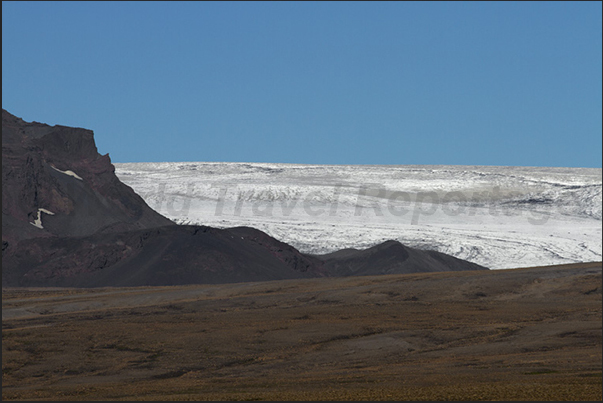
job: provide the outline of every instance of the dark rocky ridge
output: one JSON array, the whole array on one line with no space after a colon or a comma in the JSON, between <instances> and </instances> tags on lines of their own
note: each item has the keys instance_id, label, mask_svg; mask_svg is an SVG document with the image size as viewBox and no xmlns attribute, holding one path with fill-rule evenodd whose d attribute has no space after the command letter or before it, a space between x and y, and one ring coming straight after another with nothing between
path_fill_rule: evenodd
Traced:
<instances>
[{"instance_id":1,"label":"dark rocky ridge","mask_svg":"<svg viewBox=\"0 0 603 403\"><path fill-rule=\"evenodd\" d=\"M2 240L10 245L16 241L24 239L51 236L81 236L104 232L130 230L175 224L150 208L139 195L117 178L108 155L99 155L91 130L60 126L51 126L35 122L28 123L2 110ZM29 224L35 221L39 207L51 211L54 215L42 213L42 229ZM80 179L58 171L73 171Z\"/></svg>"},{"instance_id":2,"label":"dark rocky ridge","mask_svg":"<svg viewBox=\"0 0 603 403\"><path fill-rule=\"evenodd\" d=\"M83 287L116 286L210 284L318 277L325 276L319 261L303 255L293 248L272 238L265 238L265 244L252 241L254 235L264 238L265 234L250 228L243 228L232 231L200 226L165 226L142 230L96 234L85 237L59 237L23 240L17 251L3 258L3 285L36 286L66 286ZM252 237L240 237L241 230ZM4 270L5 265L12 268L9 273Z\"/></svg>"},{"instance_id":3,"label":"dark rocky ridge","mask_svg":"<svg viewBox=\"0 0 603 403\"><path fill-rule=\"evenodd\" d=\"M481 266L437 251L415 249L390 240L365 250L347 249L316 257L322 261L324 269L333 276L357 276L404 273L432 272L445 271L476 270L485 269Z\"/></svg>"},{"instance_id":4,"label":"dark rocky ridge","mask_svg":"<svg viewBox=\"0 0 603 403\"><path fill-rule=\"evenodd\" d=\"M239 282L314 277L486 269L478 265L435 252L414 250L392 240L364 251L346 250L323 256L306 255L258 230L244 227L221 230L202 226L179 226L151 209L131 188L119 181L108 156L98 154L91 130L26 122L2 110L2 286L74 286L78 287L162 285ZM37 227L33 225L39 217L41 221Z\"/></svg>"}]
</instances>

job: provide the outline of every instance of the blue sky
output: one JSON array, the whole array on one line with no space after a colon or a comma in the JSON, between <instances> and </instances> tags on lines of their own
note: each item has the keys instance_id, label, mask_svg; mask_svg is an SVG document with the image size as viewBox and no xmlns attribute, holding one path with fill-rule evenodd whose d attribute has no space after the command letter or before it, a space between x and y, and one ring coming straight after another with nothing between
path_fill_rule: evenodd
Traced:
<instances>
[{"instance_id":1,"label":"blue sky","mask_svg":"<svg viewBox=\"0 0 603 403\"><path fill-rule=\"evenodd\" d=\"M602 2L437 2L181 2L2 2L2 107L25 120L93 129L99 152L110 154L113 162L190 161L271 162L322 164L431 164L602 167Z\"/></svg>"}]
</instances>

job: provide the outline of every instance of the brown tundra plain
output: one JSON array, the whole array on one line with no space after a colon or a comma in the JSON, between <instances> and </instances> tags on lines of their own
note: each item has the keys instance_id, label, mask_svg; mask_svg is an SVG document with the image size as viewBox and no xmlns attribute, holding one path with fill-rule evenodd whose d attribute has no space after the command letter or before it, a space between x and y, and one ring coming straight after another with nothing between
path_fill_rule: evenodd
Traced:
<instances>
[{"instance_id":1,"label":"brown tundra plain","mask_svg":"<svg viewBox=\"0 0 603 403\"><path fill-rule=\"evenodd\" d=\"M292 280L233 284L122 288L5 288L2 292L2 400L450 400L600 400L602 396L602 325L601 262L590 263L496 271L475 271Z\"/></svg>"}]
</instances>

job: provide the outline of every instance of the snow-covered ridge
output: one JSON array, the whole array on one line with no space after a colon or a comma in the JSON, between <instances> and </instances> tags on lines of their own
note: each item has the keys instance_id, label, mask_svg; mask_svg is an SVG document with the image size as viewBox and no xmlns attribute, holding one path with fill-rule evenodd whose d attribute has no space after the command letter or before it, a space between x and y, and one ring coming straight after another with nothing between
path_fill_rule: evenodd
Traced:
<instances>
[{"instance_id":1,"label":"snow-covered ridge","mask_svg":"<svg viewBox=\"0 0 603 403\"><path fill-rule=\"evenodd\" d=\"M254 226L308 253L324 253L346 247L368 247L387 239L397 239L408 245L435 249L494 268L503 268L593 260L601 260L602 169L469 166L336 166L288 164L179 162L175 163L137 163L115 164L117 176L143 197L151 207L177 222L225 227L244 225Z\"/></svg>"}]
</instances>

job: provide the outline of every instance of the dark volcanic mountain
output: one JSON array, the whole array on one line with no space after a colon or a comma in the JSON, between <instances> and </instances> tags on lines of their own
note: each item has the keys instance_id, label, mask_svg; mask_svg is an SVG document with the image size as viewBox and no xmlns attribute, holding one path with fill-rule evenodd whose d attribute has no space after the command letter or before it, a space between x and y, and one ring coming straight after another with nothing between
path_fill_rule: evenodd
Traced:
<instances>
[{"instance_id":1,"label":"dark volcanic mountain","mask_svg":"<svg viewBox=\"0 0 603 403\"><path fill-rule=\"evenodd\" d=\"M175 224L150 208L132 189L117 178L108 155L99 155L91 130L61 126L51 126L35 122L28 123L2 110L2 229L3 249L21 239L51 236L81 236L104 232L130 230Z\"/></svg>"},{"instance_id":2,"label":"dark volcanic mountain","mask_svg":"<svg viewBox=\"0 0 603 403\"><path fill-rule=\"evenodd\" d=\"M3 285L36 286L68 286L81 287L114 286L209 284L317 277L326 275L317 260L304 256L292 247L276 240L257 230L246 228L224 230L201 226L165 226L142 230L108 233L102 233L85 237L60 237L24 240L20 242L16 251L8 256L3 256ZM12 268L7 273L6 267Z\"/></svg>"},{"instance_id":3,"label":"dark volcanic mountain","mask_svg":"<svg viewBox=\"0 0 603 403\"><path fill-rule=\"evenodd\" d=\"M324 262L323 266L326 271L335 276L355 276L406 273L470 270L484 270L482 266L435 251L414 249L403 245L396 241L388 241L365 250L347 249L316 257Z\"/></svg>"},{"instance_id":4,"label":"dark volcanic mountain","mask_svg":"<svg viewBox=\"0 0 603 403\"><path fill-rule=\"evenodd\" d=\"M109 156L98 154L91 130L26 122L2 110L2 286L73 286L80 287L158 285L237 282L316 277L459 270L477 270L485 268L441 253L415 250L391 241L363 251L346 250L323 256L306 255L258 230L244 227L221 230L202 226L179 226L151 209L135 192L116 177Z\"/></svg>"}]
</instances>

